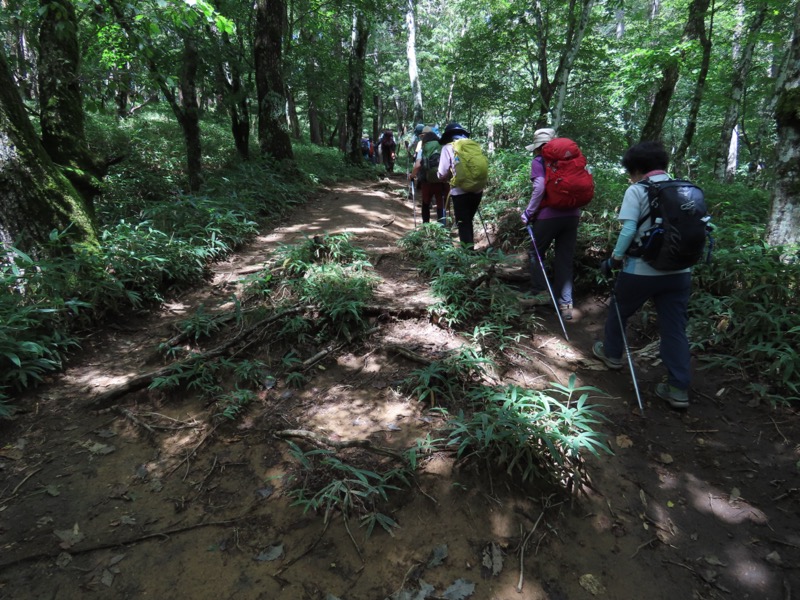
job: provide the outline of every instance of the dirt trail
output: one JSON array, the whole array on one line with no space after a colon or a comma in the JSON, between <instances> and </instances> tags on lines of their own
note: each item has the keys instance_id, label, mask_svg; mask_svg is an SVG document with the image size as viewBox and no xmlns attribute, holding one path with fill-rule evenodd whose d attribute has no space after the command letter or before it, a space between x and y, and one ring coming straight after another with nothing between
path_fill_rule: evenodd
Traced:
<instances>
[{"instance_id":1,"label":"dirt trail","mask_svg":"<svg viewBox=\"0 0 800 600\"><path fill-rule=\"evenodd\" d=\"M85 409L93 397L133 376L162 364L155 347L175 333L174 322L202 305L223 308L243 277L257 269L276 245L323 232L351 231L356 244L367 250L380 278L377 297L386 307L425 307L432 301L426 284L399 253L395 242L414 226L410 205L395 193L403 184L399 177L362 187L343 185L318 195L280 227L257 238L247 249L216 267L212 284L168 303L160 313L131 319L90 337L68 370L19 403L30 410L0 425L0 599L105 597L110 598L202 599L206 598L378 600L430 583L436 594L398 594L397 598L462 598L473 583L472 599L577 600L586 598L675 600L713 598L788 600L800 594L800 429L796 413L774 410L747 397L731 376L696 370L695 402L686 415L674 412L648 394L661 372L654 359L638 358L636 367L644 393L646 420L639 416L628 373L600 371L588 352L602 325L606 309L596 297L579 301L567 344L552 313L544 312L547 330L532 333L526 344L535 360L510 366L504 377L523 385L566 380L571 373L611 394L602 407L615 456L589 460L593 491L570 504L515 485L489 469L460 470L444 455L426 463L416 488L392 496L392 516L400 525L393 538L378 528L368 540L358 525L303 512L282 495L283 476L290 472L285 442L273 436L278 429L303 428L339 440L365 439L397 450L407 446L437 419L392 386L418 365L386 349L395 343L432 357L465 342L422 318L386 321L368 342L347 347L335 360L328 359L303 389L272 388L240 421L213 425L204 403L192 397L142 391L123 397L117 410L96 413ZM446 545L448 555L438 564L429 560ZM521 558L517 548L529 536L534 541Z\"/></svg>"}]
</instances>

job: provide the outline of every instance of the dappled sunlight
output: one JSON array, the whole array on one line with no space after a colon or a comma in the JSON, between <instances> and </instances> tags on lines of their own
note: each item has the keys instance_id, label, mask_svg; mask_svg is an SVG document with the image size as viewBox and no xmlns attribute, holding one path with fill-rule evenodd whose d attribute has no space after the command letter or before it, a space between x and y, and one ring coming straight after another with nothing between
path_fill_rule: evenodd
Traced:
<instances>
[{"instance_id":1,"label":"dappled sunlight","mask_svg":"<svg viewBox=\"0 0 800 600\"><path fill-rule=\"evenodd\" d=\"M742 497L738 496L731 490L726 491L720 490L690 474L686 474L686 487L690 502L694 508L700 512L714 517L723 522L734 525L741 524L747 521L761 525L766 525L768 521L766 515L760 510L747 503Z\"/></svg>"},{"instance_id":2,"label":"dappled sunlight","mask_svg":"<svg viewBox=\"0 0 800 600\"><path fill-rule=\"evenodd\" d=\"M777 583L778 575L772 571L763 561L755 560L746 547L731 545L726 549L728 559L722 561L727 564L727 570L740 584L754 593L756 598L768 598L770 589L774 589Z\"/></svg>"}]
</instances>

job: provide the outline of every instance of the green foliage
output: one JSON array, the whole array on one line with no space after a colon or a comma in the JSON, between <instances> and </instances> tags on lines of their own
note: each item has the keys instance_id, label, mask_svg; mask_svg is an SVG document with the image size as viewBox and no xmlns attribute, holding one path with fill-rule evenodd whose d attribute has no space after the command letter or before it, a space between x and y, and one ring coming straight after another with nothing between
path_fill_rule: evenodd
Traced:
<instances>
[{"instance_id":1,"label":"green foliage","mask_svg":"<svg viewBox=\"0 0 800 600\"><path fill-rule=\"evenodd\" d=\"M600 392L594 387L574 387L574 375L569 386L558 385L549 390L541 391L529 390L515 386L495 388L476 388L470 395L476 409L469 417L462 413L450 419L448 444L457 447L457 456L464 459L490 462L504 468L509 475L519 475L523 481L535 479L557 486L571 485L581 479L582 454L588 453L597 456L602 452L611 453L601 434L593 430L604 418L588 404L589 392ZM564 401L557 400L554 396L564 396Z\"/></svg>"},{"instance_id":2,"label":"green foliage","mask_svg":"<svg viewBox=\"0 0 800 600\"><path fill-rule=\"evenodd\" d=\"M256 399L256 393L250 389L237 389L221 395L216 403L218 411L218 415L230 420L234 420L239 417L246 407Z\"/></svg>"},{"instance_id":3,"label":"green foliage","mask_svg":"<svg viewBox=\"0 0 800 600\"><path fill-rule=\"evenodd\" d=\"M463 347L462 349L449 355L441 360L435 361L423 368L414 370L404 382L405 387L411 390L411 394L421 402L429 402L430 406L461 404L467 395L471 386L485 374L484 367L491 364L490 360L481 356L472 347Z\"/></svg>"},{"instance_id":4,"label":"green foliage","mask_svg":"<svg viewBox=\"0 0 800 600\"><path fill-rule=\"evenodd\" d=\"M406 487L410 487L410 475L407 470L395 468L379 473L351 465L339 459L332 452L320 449L304 452L296 444L289 442L290 452L300 465L301 471L297 478L299 484L289 494L294 500L293 505L303 507L304 513L310 509L323 512L325 524L334 512L340 512L347 523L351 517L358 517L362 526L366 527L366 537L370 536L376 524L393 536L393 530L398 524L380 510L381 504L388 502L388 492L401 490L400 484Z\"/></svg>"}]
</instances>

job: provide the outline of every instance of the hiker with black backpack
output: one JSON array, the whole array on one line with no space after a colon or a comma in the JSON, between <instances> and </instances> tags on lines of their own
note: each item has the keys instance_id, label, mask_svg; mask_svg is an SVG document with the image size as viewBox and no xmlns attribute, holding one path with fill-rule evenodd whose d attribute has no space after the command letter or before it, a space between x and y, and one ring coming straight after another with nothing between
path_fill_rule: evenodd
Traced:
<instances>
[{"instance_id":1,"label":"hiker with black backpack","mask_svg":"<svg viewBox=\"0 0 800 600\"><path fill-rule=\"evenodd\" d=\"M478 210L488 178L488 160L477 143L469 138L471 134L458 123L450 123L445 128L439 141L442 148L437 174L440 181L449 181L450 188L448 202L452 201L461 244L474 244L473 219Z\"/></svg>"},{"instance_id":2,"label":"hiker with black backpack","mask_svg":"<svg viewBox=\"0 0 800 600\"><path fill-rule=\"evenodd\" d=\"M611 303L604 330L604 340L594 343L593 352L609 369L621 369L624 346L624 330L626 322L648 299L652 299L656 309L660 339L660 357L667 369L667 382L656 385L654 393L676 409L688 408L691 377L689 344L686 332L688 304L691 286L691 269L703 256L709 219L702 190L687 180L672 180L666 171L670 158L660 142L648 141L632 146L621 160L631 183L624 195L618 217L622 228L611 256L600 264L601 272L607 277L618 271L611 298Z\"/></svg>"},{"instance_id":3,"label":"hiker with black backpack","mask_svg":"<svg viewBox=\"0 0 800 600\"><path fill-rule=\"evenodd\" d=\"M421 191L422 205L421 213L423 223L430 223L430 212L432 200L436 199L436 219L443 225L445 221L445 204L448 188L446 183L440 181L438 177L438 170L441 154L440 138L431 126L424 126L421 135L419 148L416 155L414 166L409 176L409 180L417 179L417 188Z\"/></svg>"}]
</instances>

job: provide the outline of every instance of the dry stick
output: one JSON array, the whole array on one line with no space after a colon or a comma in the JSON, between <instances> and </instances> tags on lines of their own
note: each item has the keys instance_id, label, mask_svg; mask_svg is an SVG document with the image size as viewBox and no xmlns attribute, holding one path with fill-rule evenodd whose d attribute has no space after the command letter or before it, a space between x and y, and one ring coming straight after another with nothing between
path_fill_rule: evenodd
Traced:
<instances>
[{"instance_id":1,"label":"dry stick","mask_svg":"<svg viewBox=\"0 0 800 600\"><path fill-rule=\"evenodd\" d=\"M433 361L417 353L402 346L394 344L388 344L385 347L387 351L392 351L405 357L410 360L424 365L429 366Z\"/></svg>"},{"instance_id":2,"label":"dry stick","mask_svg":"<svg viewBox=\"0 0 800 600\"><path fill-rule=\"evenodd\" d=\"M164 479L170 477L185 461L187 464L187 476L188 474L188 470L189 462L191 458L196 452L217 429L217 424L211 430L206 433L200 441L190 452L165 475Z\"/></svg>"},{"instance_id":3,"label":"dry stick","mask_svg":"<svg viewBox=\"0 0 800 600\"><path fill-rule=\"evenodd\" d=\"M331 447L337 450L348 448L361 448L374 453L390 457L399 460L403 460L403 455L383 447L375 446L368 440L360 440L340 441L332 440L314 432L305 430L283 430L275 433L275 436L281 438L295 438L304 439L318 445Z\"/></svg>"},{"instance_id":4,"label":"dry stick","mask_svg":"<svg viewBox=\"0 0 800 600\"><path fill-rule=\"evenodd\" d=\"M179 368L201 361L209 360L225 353L228 349L249 336L254 332L268 324L286 316L304 311L309 307L303 306L296 306L261 320L249 327L219 346L208 351L188 357L182 360L157 370L134 377L126 382L101 394L89 403L86 408L97 410L107 408L116 400L124 395L144 388L157 378L169 375Z\"/></svg>"},{"instance_id":5,"label":"dry stick","mask_svg":"<svg viewBox=\"0 0 800 600\"><path fill-rule=\"evenodd\" d=\"M43 469L39 467L28 474L13 490L10 497L14 497L21 486L31 478L31 477Z\"/></svg>"},{"instance_id":6,"label":"dry stick","mask_svg":"<svg viewBox=\"0 0 800 600\"><path fill-rule=\"evenodd\" d=\"M117 411L123 416L131 421L135 424L147 430L150 434L155 434L155 431L149 424L145 423L139 419L130 411L122 408L118 408Z\"/></svg>"},{"instance_id":7,"label":"dry stick","mask_svg":"<svg viewBox=\"0 0 800 600\"><path fill-rule=\"evenodd\" d=\"M317 545L319 543L326 532L330 522L330 520L326 520L322 531L317 539L295 558L285 563L276 573L272 575L275 578L279 577L283 572L311 552Z\"/></svg>"},{"instance_id":8,"label":"dry stick","mask_svg":"<svg viewBox=\"0 0 800 600\"><path fill-rule=\"evenodd\" d=\"M639 552L641 549L655 542L659 541L659 539L657 538L653 538L638 546L635 552L631 555L631 559L635 557Z\"/></svg>"},{"instance_id":9,"label":"dry stick","mask_svg":"<svg viewBox=\"0 0 800 600\"><path fill-rule=\"evenodd\" d=\"M783 439L785 444L789 444L789 441L779 428L778 425L774 419L771 416L769 417L773 424L776 430Z\"/></svg>"},{"instance_id":10,"label":"dry stick","mask_svg":"<svg viewBox=\"0 0 800 600\"><path fill-rule=\"evenodd\" d=\"M155 538L167 538L171 535L209 526L222 526L232 524L246 517L246 513L233 519L222 521L214 521L184 526L160 532L155 532L133 537L126 540L111 542L106 542L83 548L69 548L69 553L73 556L129 545ZM54 558L64 550L60 549L53 550L40 552L8 561L0 564L0 570L25 562L47 558Z\"/></svg>"},{"instance_id":11,"label":"dry stick","mask_svg":"<svg viewBox=\"0 0 800 600\"><path fill-rule=\"evenodd\" d=\"M517 588L517 592L521 594L524 580L524 551L527 544L531 536L534 532L538 526L542 519L545 511L542 511L536 522L531 530L526 537L522 544L520 548L520 574L518 583Z\"/></svg>"},{"instance_id":12,"label":"dry stick","mask_svg":"<svg viewBox=\"0 0 800 600\"><path fill-rule=\"evenodd\" d=\"M350 530L347 517L343 513L343 520L345 528L352 542L363 565L365 562L359 546L355 540Z\"/></svg>"}]
</instances>

